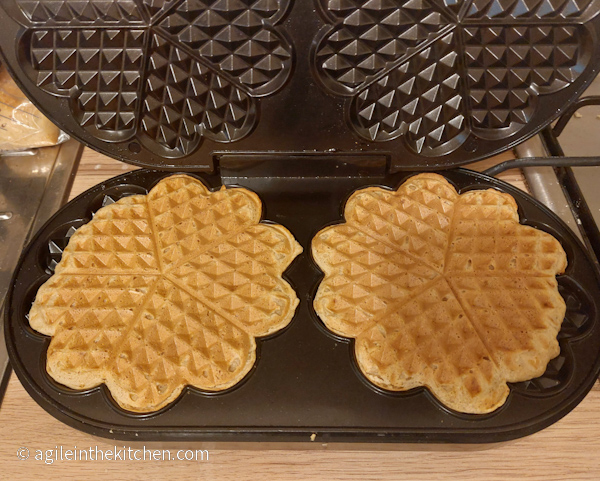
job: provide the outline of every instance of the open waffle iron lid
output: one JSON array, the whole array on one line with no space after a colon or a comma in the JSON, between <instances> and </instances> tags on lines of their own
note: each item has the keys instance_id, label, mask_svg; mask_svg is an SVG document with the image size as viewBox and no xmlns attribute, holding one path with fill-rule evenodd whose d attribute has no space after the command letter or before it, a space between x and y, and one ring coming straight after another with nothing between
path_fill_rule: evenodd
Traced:
<instances>
[{"instance_id":1,"label":"open waffle iron lid","mask_svg":"<svg viewBox=\"0 0 600 481\"><path fill-rule=\"evenodd\" d=\"M439 170L485 158L516 145L545 127L582 93L600 69L600 0L173 0L6 0L0 4L0 49L7 64L25 92L49 118L74 137L98 151L131 164L168 170L211 170L219 154L269 151L369 153L386 157L393 171L404 169Z\"/></svg>"}]
</instances>

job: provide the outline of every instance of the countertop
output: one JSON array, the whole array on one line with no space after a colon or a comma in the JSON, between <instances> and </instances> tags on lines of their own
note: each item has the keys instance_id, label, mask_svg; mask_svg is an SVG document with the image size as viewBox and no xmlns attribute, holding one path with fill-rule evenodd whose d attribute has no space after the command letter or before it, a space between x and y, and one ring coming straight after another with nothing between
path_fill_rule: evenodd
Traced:
<instances>
[{"instance_id":1,"label":"countertop","mask_svg":"<svg viewBox=\"0 0 600 481\"><path fill-rule=\"evenodd\" d=\"M25 480L40 478L69 480L82 479L108 480L167 479L221 479L225 480L256 479L327 479L331 481L340 479L462 480L594 480L600 479L600 388L598 383L578 407L563 419L550 427L529 437L503 444L461 447L449 446L441 447L385 445L323 445L316 440L312 443L299 444L283 450L270 445L244 444L166 444L146 443L146 449L169 449L174 457L179 449L208 449L208 460L200 461L119 460L67 461L66 449L104 450L128 448L143 449L143 443L128 443L97 438L66 426L48 414L29 397L15 376L11 375L0 411L0 479ZM103 180L133 169L86 148L71 193L71 198ZM510 171L498 177L526 189L521 173ZM53 459L62 446L64 459L48 463L34 458L43 455ZM508 156L481 162L471 168L481 170ZM22 448L29 449L29 459L19 460L16 453Z\"/></svg>"}]
</instances>

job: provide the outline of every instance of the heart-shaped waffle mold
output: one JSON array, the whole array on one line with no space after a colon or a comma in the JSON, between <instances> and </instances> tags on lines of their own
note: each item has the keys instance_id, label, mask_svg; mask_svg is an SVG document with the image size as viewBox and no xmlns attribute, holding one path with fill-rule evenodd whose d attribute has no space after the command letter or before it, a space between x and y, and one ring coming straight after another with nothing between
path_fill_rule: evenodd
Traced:
<instances>
[{"instance_id":1,"label":"heart-shaped waffle mold","mask_svg":"<svg viewBox=\"0 0 600 481\"><path fill-rule=\"evenodd\" d=\"M37 87L53 95L69 97L72 114L81 128L102 140L119 141L135 138L150 149L170 158L189 155L197 149L205 138L222 143L229 143L243 138L255 127L258 97L274 93L286 82L291 70L292 47L274 26L289 7L286 0L223 0L136 1L96 0L79 1L63 0L15 0L21 13L32 27L21 40L32 69L30 74Z\"/></svg>"},{"instance_id":2,"label":"heart-shaped waffle mold","mask_svg":"<svg viewBox=\"0 0 600 481\"><path fill-rule=\"evenodd\" d=\"M212 171L216 160L228 153L276 152L369 153L389 159L390 171L434 171L479 160L511 148L542 130L582 94L600 70L600 0L56 0L8 0L0 3L0 54L22 89L44 113L73 137L110 156L141 166L180 171Z\"/></svg>"},{"instance_id":3,"label":"heart-shaped waffle mold","mask_svg":"<svg viewBox=\"0 0 600 481\"><path fill-rule=\"evenodd\" d=\"M74 389L89 389L104 382L119 405L125 409L140 412L156 411L174 400L187 384L207 391L221 391L238 383L255 364L255 337L270 335L290 323L298 302L295 292L280 276L302 249L286 229L278 225L260 223L262 206L259 197L246 189L234 188L211 192L199 181L186 175L175 175L160 181L148 194L126 197L97 211L92 220L72 234L52 277L39 289L29 317L31 328L52 337L47 354L47 372L57 381Z\"/></svg>"},{"instance_id":4,"label":"heart-shaped waffle mold","mask_svg":"<svg viewBox=\"0 0 600 481\"><path fill-rule=\"evenodd\" d=\"M558 91L574 83L590 62L589 49L592 38L583 25L598 14L600 3L596 0L461 0L455 1L433 0L344 0L336 1L318 0L320 7L332 25L322 32L313 57L316 72L323 85L334 94L352 98L348 111L349 123L359 135L368 141L383 142L402 137L411 150L421 155L434 157L455 151L471 137L490 140L512 135L527 125L544 96Z\"/></svg>"},{"instance_id":5,"label":"heart-shaped waffle mold","mask_svg":"<svg viewBox=\"0 0 600 481\"><path fill-rule=\"evenodd\" d=\"M396 191L373 188L362 189L351 196L345 207L345 223L325 228L313 239L312 250L314 258L325 274L314 301L315 310L329 329L339 335L353 338L357 363L360 369L371 382L385 389L399 391L425 385L447 407L466 413L488 413L504 403L509 392L506 382L519 382L542 376L548 363L560 353L557 337L566 311L565 303L558 291L556 276L567 268L566 255L559 242L549 234L519 223L516 203L510 195L493 190L476 190L459 195L443 177L433 174L422 174L411 178Z\"/></svg>"}]
</instances>

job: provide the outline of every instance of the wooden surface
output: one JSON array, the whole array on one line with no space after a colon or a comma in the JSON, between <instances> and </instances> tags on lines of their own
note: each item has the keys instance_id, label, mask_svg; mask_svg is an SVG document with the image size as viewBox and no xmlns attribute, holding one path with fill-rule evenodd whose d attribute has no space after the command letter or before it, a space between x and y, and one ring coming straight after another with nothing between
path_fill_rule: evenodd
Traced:
<instances>
[{"instance_id":1,"label":"wooden surface","mask_svg":"<svg viewBox=\"0 0 600 481\"><path fill-rule=\"evenodd\" d=\"M201 479L212 480L270 479L283 480L307 479L348 480L394 479L403 480L545 480L600 480L600 389L597 385L578 407L564 419L535 435L505 444L479 447L475 450L432 450L425 446L382 446L322 445L316 440L312 443L293 445L293 449L275 449L269 445L226 445L205 444L200 447L209 449L209 460L204 462L150 461L57 461L50 465L34 460L35 450L82 448L110 449L114 446L121 447L129 443L95 438L66 426L49 415L32 400L13 374L0 410L0 479L27 480L38 478L72 480L88 479L101 480ZM122 173L131 168L86 149L72 192L73 196L111 176ZM174 453L179 449L200 449L198 444L175 443L160 445ZM522 176L514 170L500 177L524 189ZM21 447L28 447L31 457L25 461L17 460L17 450ZM479 170L505 158L478 164ZM147 443L146 447L155 449L158 445ZM137 442L133 447L142 448Z\"/></svg>"}]
</instances>

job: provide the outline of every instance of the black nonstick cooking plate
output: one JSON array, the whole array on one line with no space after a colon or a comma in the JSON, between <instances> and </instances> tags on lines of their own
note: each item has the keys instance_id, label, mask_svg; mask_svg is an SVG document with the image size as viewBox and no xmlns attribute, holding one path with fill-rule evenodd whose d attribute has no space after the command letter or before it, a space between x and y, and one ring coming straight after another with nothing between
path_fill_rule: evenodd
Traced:
<instances>
[{"instance_id":1,"label":"black nonstick cooking plate","mask_svg":"<svg viewBox=\"0 0 600 481\"><path fill-rule=\"evenodd\" d=\"M97 209L123 196L145 193L168 172L139 170L116 177L90 189L61 209L37 234L21 258L7 302L5 331L12 367L27 390L44 409L67 424L95 435L131 440L201 440L308 441L313 433L320 442L441 442L470 443L503 441L536 432L567 414L584 398L600 372L600 279L594 263L570 229L544 206L519 190L493 178L458 168L443 174L461 192L477 188L494 188L512 195L517 201L521 222L553 234L565 248L569 264L566 273L558 277L559 290L568 307L559 337L561 354L549 364L543 377L511 385L509 398L503 407L487 415L466 415L444 408L424 387L401 393L384 392L365 381L356 366L351 341L340 339L326 329L312 308L314 294L323 276L310 255L310 241L322 227L341 220L345 201L356 189L373 184L397 188L411 173L388 174L386 164L369 157L358 160L333 155L241 158L229 155L221 159L219 174L195 174L213 189L223 184L244 186L258 193L264 205L264 218L286 226L305 249L284 275L299 296L300 305L288 328L270 338L258 340L257 365L242 383L222 394L207 393L187 387L175 402L154 414L135 414L119 408L104 385L85 391L74 391L52 381L45 369L46 352L50 339L32 330L26 318L38 288L52 273L73 230L89 221Z\"/></svg>"}]
</instances>

